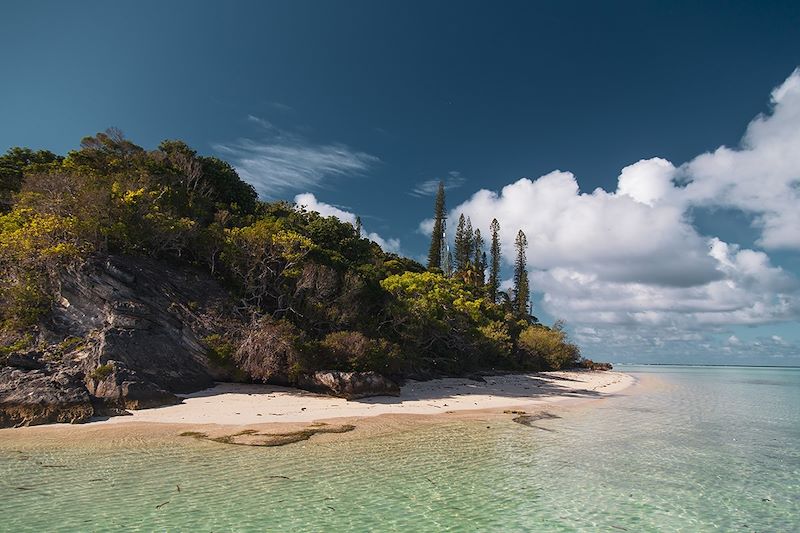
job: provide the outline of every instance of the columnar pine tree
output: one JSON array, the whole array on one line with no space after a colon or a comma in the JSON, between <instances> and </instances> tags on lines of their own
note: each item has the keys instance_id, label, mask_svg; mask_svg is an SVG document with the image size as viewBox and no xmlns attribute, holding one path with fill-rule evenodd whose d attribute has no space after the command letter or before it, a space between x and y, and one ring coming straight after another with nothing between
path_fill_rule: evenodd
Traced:
<instances>
[{"instance_id":1,"label":"columnar pine tree","mask_svg":"<svg viewBox=\"0 0 800 533\"><path fill-rule=\"evenodd\" d=\"M440 181L435 202L434 222L428 258L428 268L442 268L442 260L443 262L442 252L444 240L444 226L446 217L445 202L445 195L444 182Z\"/></svg>"},{"instance_id":2,"label":"columnar pine tree","mask_svg":"<svg viewBox=\"0 0 800 533\"><path fill-rule=\"evenodd\" d=\"M522 314L528 314L528 303L530 294L529 287L526 256L527 240L523 231L519 230L517 237L515 241L515 246L517 254L515 262L514 277L513 305L516 311Z\"/></svg>"},{"instance_id":3,"label":"columnar pine tree","mask_svg":"<svg viewBox=\"0 0 800 533\"><path fill-rule=\"evenodd\" d=\"M493 302L497 301L500 279L500 248L499 233L500 227L497 219L493 219L490 226L491 234L491 243L490 250L491 262L489 266L489 283L488 292L490 300Z\"/></svg>"},{"instance_id":4,"label":"columnar pine tree","mask_svg":"<svg viewBox=\"0 0 800 533\"><path fill-rule=\"evenodd\" d=\"M480 229L476 229L474 236L474 266L476 274L475 281L475 286L483 288L485 281L486 255L484 251L484 244Z\"/></svg>"},{"instance_id":5,"label":"columnar pine tree","mask_svg":"<svg viewBox=\"0 0 800 533\"><path fill-rule=\"evenodd\" d=\"M474 234L471 219L467 216L464 234L464 244L463 242L464 249L463 253L464 255L465 271L469 270L473 264L474 242Z\"/></svg>"},{"instance_id":6,"label":"columnar pine tree","mask_svg":"<svg viewBox=\"0 0 800 533\"><path fill-rule=\"evenodd\" d=\"M466 237L466 221L465 216L461 213L455 233L454 247L455 255L455 263L454 268L456 272L461 273L466 272L466 264L468 260L466 256L465 249L467 240Z\"/></svg>"},{"instance_id":7,"label":"columnar pine tree","mask_svg":"<svg viewBox=\"0 0 800 533\"><path fill-rule=\"evenodd\" d=\"M362 236L362 232L363 228L362 223L360 216L356 216L355 226L355 230L356 236L360 238Z\"/></svg>"}]
</instances>

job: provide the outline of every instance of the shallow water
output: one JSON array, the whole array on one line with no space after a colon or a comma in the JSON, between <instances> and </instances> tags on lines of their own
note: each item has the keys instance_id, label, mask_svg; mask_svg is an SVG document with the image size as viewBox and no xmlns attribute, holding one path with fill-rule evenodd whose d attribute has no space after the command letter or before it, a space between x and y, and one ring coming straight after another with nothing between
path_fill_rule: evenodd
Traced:
<instances>
[{"instance_id":1,"label":"shallow water","mask_svg":"<svg viewBox=\"0 0 800 533\"><path fill-rule=\"evenodd\" d=\"M695 367L623 367L644 383L634 393L554 412L561 418L537 420L530 428L507 420L446 422L365 438L314 440L278 448L243 447L190 439L104 439L89 443L61 445L55 439L19 439L11 432L0 433L0 531L116 531L120 530L253 531L800 531L800 369Z\"/></svg>"}]
</instances>

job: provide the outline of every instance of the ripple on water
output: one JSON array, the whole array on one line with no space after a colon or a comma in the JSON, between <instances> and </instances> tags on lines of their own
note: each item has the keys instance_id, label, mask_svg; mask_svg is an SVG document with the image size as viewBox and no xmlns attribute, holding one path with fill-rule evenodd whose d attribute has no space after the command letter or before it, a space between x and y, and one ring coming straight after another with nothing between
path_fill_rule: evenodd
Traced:
<instances>
[{"instance_id":1,"label":"ripple on water","mask_svg":"<svg viewBox=\"0 0 800 533\"><path fill-rule=\"evenodd\" d=\"M565 411L560 418L538 419L531 428L506 420L487 423L455 421L378 435L370 439L310 440L278 448L248 448L183 438L157 440L139 437L95 441L77 446L59 444L57 439L19 442L6 438L0 441L3 516L0 529L8 531L142 530L251 531L410 531L679 531L744 530L791 531L800 528L800 372L749 375L725 371L694 373L683 370L659 374L673 385ZM768 385L761 381L794 383L797 387Z\"/></svg>"}]
</instances>

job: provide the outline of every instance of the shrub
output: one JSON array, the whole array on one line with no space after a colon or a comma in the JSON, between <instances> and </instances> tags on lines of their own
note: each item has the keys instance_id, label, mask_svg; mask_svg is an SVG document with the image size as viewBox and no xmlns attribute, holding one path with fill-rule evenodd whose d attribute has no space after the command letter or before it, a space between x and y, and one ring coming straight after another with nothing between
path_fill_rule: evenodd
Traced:
<instances>
[{"instance_id":1,"label":"shrub","mask_svg":"<svg viewBox=\"0 0 800 533\"><path fill-rule=\"evenodd\" d=\"M106 363L95 368L89 375L90 378L97 382L102 381L108 377L113 372L114 368L112 364Z\"/></svg>"},{"instance_id":2,"label":"shrub","mask_svg":"<svg viewBox=\"0 0 800 533\"><path fill-rule=\"evenodd\" d=\"M356 331L339 331L327 335L320 344L321 355L324 359L323 364L327 363L338 369L357 371L373 371L391 374L401 371L402 363L399 346L384 339L371 339Z\"/></svg>"},{"instance_id":3,"label":"shrub","mask_svg":"<svg viewBox=\"0 0 800 533\"><path fill-rule=\"evenodd\" d=\"M220 366L226 366L231 364L233 355L236 350L236 346L233 341L219 334L213 334L202 338L208 349L207 356L216 364Z\"/></svg>"},{"instance_id":4,"label":"shrub","mask_svg":"<svg viewBox=\"0 0 800 533\"><path fill-rule=\"evenodd\" d=\"M488 359L493 360L499 363L509 363L511 360L513 344L506 323L499 321L492 321L487 324L478 328L481 338L479 342L479 348L483 356Z\"/></svg>"},{"instance_id":5,"label":"shrub","mask_svg":"<svg viewBox=\"0 0 800 533\"><path fill-rule=\"evenodd\" d=\"M519 337L518 345L523 355L523 365L536 368L540 367L555 370L575 365L580 358L580 350L575 344L568 342L566 333L558 327L552 329L539 325L532 325L522 331Z\"/></svg>"},{"instance_id":6,"label":"shrub","mask_svg":"<svg viewBox=\"0 0 800 533\"><path fill-rule=\"evenodd\" d=\"M255 321L250 325L242 342L233 354L233 359L237 366L255 380L288 383L293 374L298 374L304 367L304 359L300 348L302 344L301 332L292 324L285 320L276 320L265 317Z\"/></svg>"}]
</instances>

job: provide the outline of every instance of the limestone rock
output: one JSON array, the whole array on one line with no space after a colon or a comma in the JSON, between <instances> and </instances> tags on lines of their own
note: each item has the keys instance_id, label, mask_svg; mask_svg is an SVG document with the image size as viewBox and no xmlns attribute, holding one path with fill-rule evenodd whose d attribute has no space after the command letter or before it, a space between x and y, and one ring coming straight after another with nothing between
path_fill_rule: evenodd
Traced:
<instances>
[{"instance_id":1,"label":"limestone rock","mask_svg":"<svg viewBox=\"0 0 800 533\"><path fill-rule=\"evenodd\" d=\"M13 427L53 423L74 423L86 421L95 413L90 397L79 376L61 370L51 371L47 369L25 370L17 368L6 367L0 369L0 427Z\"/></svg>"},{"instance_id":2,"label":"limestone rock","mask_svg":"<svg viewBox=\"0 0 800 533\"><path fill-rule=\"evenodd\" d=\"M373 396L398 396L401 388L394 382L376 372L352 372L330 371L318 371L311 373L303 374L298 379L298 387L310 390L348 399L348 400Z\"/></svg>"},{"instance_id":3,"label":"limestone rock","mask_svg":"<svg viewBox=\"0 0 800 533\"><path fill-rule=\"evenodd\" d=\"M128 409L141 409L176 404L182 402L177 396L161 388L149 381L141 379L136 373L128 369L124 363L112 360L106 363L88 375L86 379L86 385L89 392L104 413L115 414Z\"/></svg>"}]
</instances>

